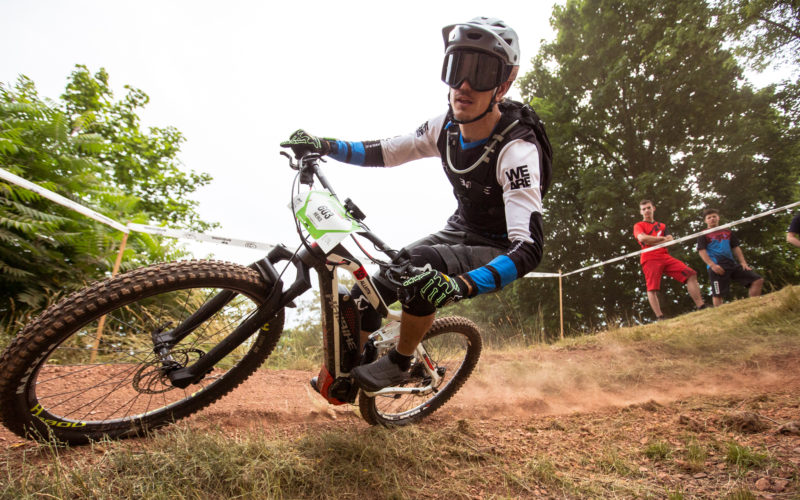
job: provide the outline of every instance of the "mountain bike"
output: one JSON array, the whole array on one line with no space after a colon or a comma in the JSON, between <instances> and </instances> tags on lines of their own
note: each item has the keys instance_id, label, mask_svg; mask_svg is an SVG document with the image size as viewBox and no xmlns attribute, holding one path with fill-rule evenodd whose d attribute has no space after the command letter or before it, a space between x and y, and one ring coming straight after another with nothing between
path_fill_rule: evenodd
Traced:
<instances>
[{"instance_id":1,"label":"mountain bike","mask_svg":"<svg viewBox=\"0 0 800 500\"><path fill-rule=\"evenodd\" d=\"M294 252L282 245L274 246L265 257L248 266L210 260L169 262L142 268L98 282L59 301L22 329L0 357L0 421L13 432L26 438L49 439L78 444L107 437L116 438L140 435L193 414L230 392L256 371L275 348L283 331L285 308L294 306L294 300L311 289L310 270L318 274L321 311L323 362L314 388L331 403L357 405L361 416L370 424L392 426L417 422L443 405L465 383L478 361L483 344L476 324L462 317L437 318L416 350L407 382L375 392L360 391L349 374L353 368L382 356L397 343L401 313L389 308L374 286L373 277L343 243L352 240L369 260L396 286L417 272L402 255L379 239L364 223L365 216L349 198L342 204L323 174L318 153L298 151L293 157L282 151L297 174L292 185L292 207L300 244ZM348 289L339 283L339 270L350 275L372 306L389 322L361 345L359 311ZM388 260L375 259L364 249L361 239L372 243ZM297 271L293 283L283 283L284 274L290 266Z\"/></svg>"}]
</instances>

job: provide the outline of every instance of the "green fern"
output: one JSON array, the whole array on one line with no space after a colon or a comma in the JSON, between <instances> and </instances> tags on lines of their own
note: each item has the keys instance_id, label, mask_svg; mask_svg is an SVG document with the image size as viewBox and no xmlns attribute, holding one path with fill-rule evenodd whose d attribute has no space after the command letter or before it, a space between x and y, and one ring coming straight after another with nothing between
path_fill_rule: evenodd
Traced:
<instances>
[{"instance_id":1,"label":"green fern","mask_svg":"<svg viewBox=\"0 0 800 500\"><path fill-rule=\"evenodd\" d=\"M0 167L40 186L121 222L134 221L145 223L167 221L172 225L201 231L214 225L200 221L195 211L196 203L187 199L188 195L211 179L206 175L179 171L177 156L182 138L178 131L170 127L140 130L137 112L149 100L143 92L132 88L122 100L114 101L104 69L93 75L84 66L78 66L70 77L66 92L56 101L40 97L32 80L21 75L13 85L0 83ZM12 183L0 180L0 328L18 325L62 295L86 283L109 274L119 251L123 234ZM174 240L141 235L131 235L123 257L122 269L128 269L183 255L182 246ZM0 346L8 339L0 337Z\"/></svg>"}]
</instances>

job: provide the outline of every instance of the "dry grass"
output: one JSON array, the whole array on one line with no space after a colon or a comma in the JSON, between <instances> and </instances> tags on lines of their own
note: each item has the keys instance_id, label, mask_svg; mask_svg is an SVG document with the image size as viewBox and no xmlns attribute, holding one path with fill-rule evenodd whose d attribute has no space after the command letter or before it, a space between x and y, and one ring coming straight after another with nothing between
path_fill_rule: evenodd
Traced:
<instances>
[{"instance_id":1,"label":"dry grass","mask_svg":"<svg viewBox=\"0 0 800 500\"><path fill-rule=\"evenodd\" d=\"M421 425L401 429L357 428L343 421L286 435L271 428L245 432L192 430L188 424L176 425L143 440L99 443L77 449L62 449L46 445L31 445L6 451L0 475L0 498L442 498L754 498L756 480L765 479L780 499L799 495L800 437L778 435L773 430L744 434L727 423L729 414L744 408L765 415L773 423L795 417L800 400L796 390L777 395L737 396L703 395L658 403L650 400L628 405L624 399L640 387L665 392L701 374L705 378L724 373L755 377L800 356L800 293L792 286L777 293L646 326L616 330L535 349L486 352L468 392L458 404L488 397L509 398L510 404L490 419L475 415L455 418L444 409ZM549 412L512 413L522 387L548 403L559 398L564 408L547 407Z\"/></svg>"}]
</instances>

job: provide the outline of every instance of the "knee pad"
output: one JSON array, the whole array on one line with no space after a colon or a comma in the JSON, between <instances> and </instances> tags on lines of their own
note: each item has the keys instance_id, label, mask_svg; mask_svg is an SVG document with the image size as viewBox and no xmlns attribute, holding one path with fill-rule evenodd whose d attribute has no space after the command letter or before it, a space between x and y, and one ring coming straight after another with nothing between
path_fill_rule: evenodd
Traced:
<instances>
[{"instance_id":1,"label":"knee pad","mask_svg":"<svg viewBox=\"0 0 800 500\"><path fill-rule=\"evenodd\" d=\"M420 297L416 295L409 303L402 306L403 311L414 316L421 317L431 315L436 311L436 307L431 304Z\"/></svg>"},{"instance_id":2,"label":"knee pad","mask_svg":"<svg viewBox=\"0 0 800 500\"><path fill-rule=\"evenodd\" d=\"M428 270L433 269L444 273L448 273L448 266L440 253L432 246L423 245L408 249L408 256L409 260L414 267ZM409 303L403 305L403 311L412 315L420 317L429 315L434 313L437 308L417 295Z\"/></svg>"},{"instance_id":3,"label":"knee pad","mask_svg":"<svg viewBox=\"0 0 800 500\"><path fill-rule=\"evenodd\" d=\"M447 266L439 252L438 252L431 246L419 246L408 249L408 256L409 260L414 267L437 270L441 272L447 272Z\"/></svg>"}]
</instances>

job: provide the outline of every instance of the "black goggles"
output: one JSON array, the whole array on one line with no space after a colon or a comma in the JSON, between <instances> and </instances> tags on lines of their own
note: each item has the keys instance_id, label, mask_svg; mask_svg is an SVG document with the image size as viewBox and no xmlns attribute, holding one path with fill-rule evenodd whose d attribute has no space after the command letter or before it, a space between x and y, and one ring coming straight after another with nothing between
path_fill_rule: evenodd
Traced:
<instances>
[{"instance_id":1,"label":"black goggles","mask_svg":"<svg viewBox=\"0 0 800 500\"><path fill-rule=\"evenodd\" d=\"M453 88L459 88L464 81L468 81L470 86L473 90L481 92L491 90L499 86L504 80L503 64L500 58L483 52L458 50L446 54L443 65L441 80Z\"/></svg>"}]
</instances>

